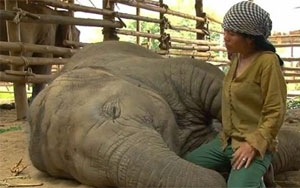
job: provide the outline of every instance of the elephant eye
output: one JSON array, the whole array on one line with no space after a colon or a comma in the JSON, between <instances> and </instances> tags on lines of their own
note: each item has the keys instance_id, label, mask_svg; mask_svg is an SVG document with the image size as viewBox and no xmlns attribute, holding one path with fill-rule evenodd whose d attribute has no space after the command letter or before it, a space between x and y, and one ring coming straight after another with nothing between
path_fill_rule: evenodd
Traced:
<instances>
[{"instance_id":1,"label":"elephant eye","mask_svg":"<svg viewBox=\"0 0 300 188\"><path fill-rule=\"evenodd\" d=\"M107 118L111 118L113 121L118 118L120 117L121 113L120 103L119 99L114 99L116 100L111 100L107 102L103 105L103 110L104 114Z\"/></svg>"}]
</instances>

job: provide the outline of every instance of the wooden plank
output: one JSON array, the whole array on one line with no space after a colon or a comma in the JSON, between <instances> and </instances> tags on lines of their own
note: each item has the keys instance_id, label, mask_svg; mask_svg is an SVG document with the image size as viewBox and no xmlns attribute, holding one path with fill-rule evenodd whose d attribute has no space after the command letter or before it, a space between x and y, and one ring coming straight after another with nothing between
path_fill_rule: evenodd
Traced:
<instances>
[{"instance_id":1,"label":"wooden plank","mask_svg":"<svg viewBox=\"0 0 300 188\"><path fill-rule=\"evenodd\" d=\"M282 57L280 58L284 61L300 61L300 57Z\"/></svg>"},{"instance_id":2,"label":"wooden plank","mask_svg":"<svg viewBox=\"0 0 300 188\"><path fill-rule=\"evenodd\" d=\"M19 52L23 50L28 52L45 53L50 53L58 55L72 55L78 51L75 49L66 48L60 47L51 46L43 45L39 45L26 43L16 42L6 42L0 41L0 47L2 51L8 50L12 51L16 51Z\"/></svg>"},{"instance_id":3,"label":"wooden plank","mask_svg":"<svg viewBox=\"0 0 300 188\"><path fill-rule=\"evenodd\" d=\"M299 47L300 45L300 43L283 43L281 44L274 44L273 43L274 47L278 48L285 47Z\"/></svg>"},{"instance_id":4,"label":"wooden plank","mask_svg":"<svg viewBox=\"0 0 300 188\"><path fill-rule=\"evenodd\" d=\"M283 67L284 70L293 71L300 71L300 67Z\"/></svg>"},{"instance_id":5,"label":"wooden plank","mask_svg":"<svg viewBox=\"0 0 300 188\"><path fill-rule=\"evenodd\" d=\"M56 77L53 75L48 75L34 74L34 76L30 76L16 75L7 74L7 73L0 71L0 81L8 82L21 83L25 84L26 83L47 83L53 80Z\"/></svg>"},{"instance_id":6,"label":"wooden plank","mask_svg":"<svg viewBox=\"0 0 300 188\"><path fill-rule=\"evenodd\" d=\"M299 84L300 83L300 79L296 80L287 79L285 80L287 84Z\"/></svg>"},{"instance_id":7,"label":"wooden plank","mask_svg":"<svg viewBox=\"0 0 300 188\"><path fill-rule=\"evenodd\" d=\"M289 38L300 37L300 34L291 34L287 35L273 35L268 38L270 39L285 38Z\"/></svg>"},{"instance_id":8,"label":"wooden plank","mask_svg":"<svg viewBox=\"0 0 300 188\"><path fill-rule=\"evenodd\" d=\"M0 64L6 64L18 66L23 66L42 65L62 65L66 64L69 60L70 59L64 58L49 58L31 57L20 57L14 56L0 55Z\"/></svg>"},{"instance_id":9,"label":"wooden plank","mask_svg":"<svg viewBox=\"0 0 300 188\"><path fill-rule=\"evenodd\" d=\"M186 46L176 44L172 44L171 47L171 49L177 49L192 50L207 51L221 51L225 52L227 51L225 47L217 46L190 46L192 45Z\"/></svg>"},{"instance_id":10,"label":"wooden plank","mask_svg":"<svg viewBox=\"0 0 300 188\"><path fill-rule=\"evenodd\" d=\"M216 54L209 52L190 52L186 51L168 50L157 50L156 53L163 55L167 55L167 54L171 55L184 56L190 56L199 57L212 58L216 56Z\"/></svg>"},{"instance_id":11,"label":"wooden plank","mask_svg":"<svg viewBox=\"0 0 300 188\"><path fill-rule=\"evenodd\" d=\"M214 46L219 44L216 42L212 42L204 40L196 40L188 39L176 38L174 37L169 40L172 41L182 43L193 44L206 45L210 45ZM129 30L123 30L125 29L120 30L120 29L116 31L118 32L116 33L126 35L138 36L147 37L156 39L160 39L161 36L157 34L154 34L142 32L138 32Z\"/></svg>"},{"instance_id":12,"label":"wooden plank","mask_svg":"<svg viewBox=\"0 0 300 188\"><path fill-rule=\"evenodd\" d=\"M284 73L284 76L291 76L296 77L300 77L300 73Z\"/></svg>"},{"instance_id":13,"label":"wooden plank","mask_svg":"<svg viewBox=\"0 0 300 188\"><path fill-rule=\"evenodd\" d=\"M123 27L122 23L115 21L114 22L105 20L95 19L76 18L72 17L64 16L52 15L34 14L40 19L35 19L30 17L26 17L26 16L22 18L22 22L37 23L57 24L68 25L92 26L104 27L121 28ZM16 14L16 12L14 11L0 10L0 19L5 20L13 20Z\"/></svg>"},{"instance_id":14,"label":"wooden plank","mask_svg":"<svg viewBox=\"0 0 300 188\"><path fill-rule=\"evenodd\" d=\"M168 9L169 8L153 6L145 4L145 3L128 0L111 0L118 3L120 3L125 4L131 6L142 8L149 10L172 15L184 18L186 18L199 21L200 22L205 22L205 19L203 18L191 15L179 12Z\"/></svg>"},{"instance_id":15,"label":"wooden plank","mask_svg":"<svg viewBox=\"0 0 300 188\"><path fill-rule=\"evenodd\" d=\"M111 10L95 8L81 5L71 4L58 1L48 0L30 0L33 2L37 2L37 3L49 5L55 7L66 9L74 11L78 11L82 12L98 14L112 16L128 19L132 19L149 22L157 23L161 23L161 20L159 19L152 18L143 16L139 16L115 11L111 11Z\"/></svg>"}]
</instances>

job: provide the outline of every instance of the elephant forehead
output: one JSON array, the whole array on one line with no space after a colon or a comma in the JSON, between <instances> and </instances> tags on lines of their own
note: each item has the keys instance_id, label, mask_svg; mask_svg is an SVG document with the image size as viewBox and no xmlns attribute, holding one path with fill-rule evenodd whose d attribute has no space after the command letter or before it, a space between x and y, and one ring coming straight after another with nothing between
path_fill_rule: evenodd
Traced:
<instances>
[{"instance_id":1,"label":"elephant forehead","mask_svg":"<svg viewBox=\"0 0 300 188\"><path fill-rule=\"evenodd\" d=\"M140 104L143 105L149 101L148 97L151 96L157 98L162 98L153 92L146 88L141 87L138 83L131 82L123 79L108 72L105 69L88 67L84 68L76 70L76 69L66 73L59 77L54 81L52 85L54 93L62 93L67 98L71 98L76 103L81 103L80 106L90 101L96 104L102 104L117 99L123 102L121 104L130 104L134 103L136 105Z\"/></svg>"}]
</instances>

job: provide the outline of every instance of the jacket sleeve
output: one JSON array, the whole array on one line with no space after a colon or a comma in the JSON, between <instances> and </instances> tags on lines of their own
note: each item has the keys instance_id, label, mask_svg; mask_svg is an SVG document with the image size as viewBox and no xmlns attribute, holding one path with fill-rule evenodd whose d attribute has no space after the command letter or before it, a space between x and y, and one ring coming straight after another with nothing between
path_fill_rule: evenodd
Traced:
<instances>
[{"instance_id":1,"label":"jacket sleeve","mask_svg":"<svg viewBox=\"0 0 300 188\"><path fill-rule=\"evenodd\" d=\"M272 151L276 150L277 141L276 138L279 130L283 123L286 110L286 100L287 94L286 85L278 60L276 56L272 56L266 64L268 65L263 68L261 75L261 89L263 100L263 105L259 122L258 129L245 137L248 143L258 150L260 157L263 158L265 153L268 148Z\"/></svg>"}]
</instances>

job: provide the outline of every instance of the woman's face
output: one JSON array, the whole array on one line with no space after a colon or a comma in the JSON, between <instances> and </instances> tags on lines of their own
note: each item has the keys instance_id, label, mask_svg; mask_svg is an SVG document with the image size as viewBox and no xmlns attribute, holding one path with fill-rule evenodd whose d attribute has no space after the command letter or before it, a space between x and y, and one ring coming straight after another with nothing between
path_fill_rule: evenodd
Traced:
<instances>
[{"instance_id":1,"label":"woman's face","mask_svg":"<svg viewBox=\"0 0 300 188\"><path fill-rule=\"evenodd\" d=\"M226 48L228 53L242 53L249 50L249 48L253 48L253 43L251 39L247 38L240 34L232 31L226 30L224 30L224 40Z\"/></svg>"}]
</instances>

